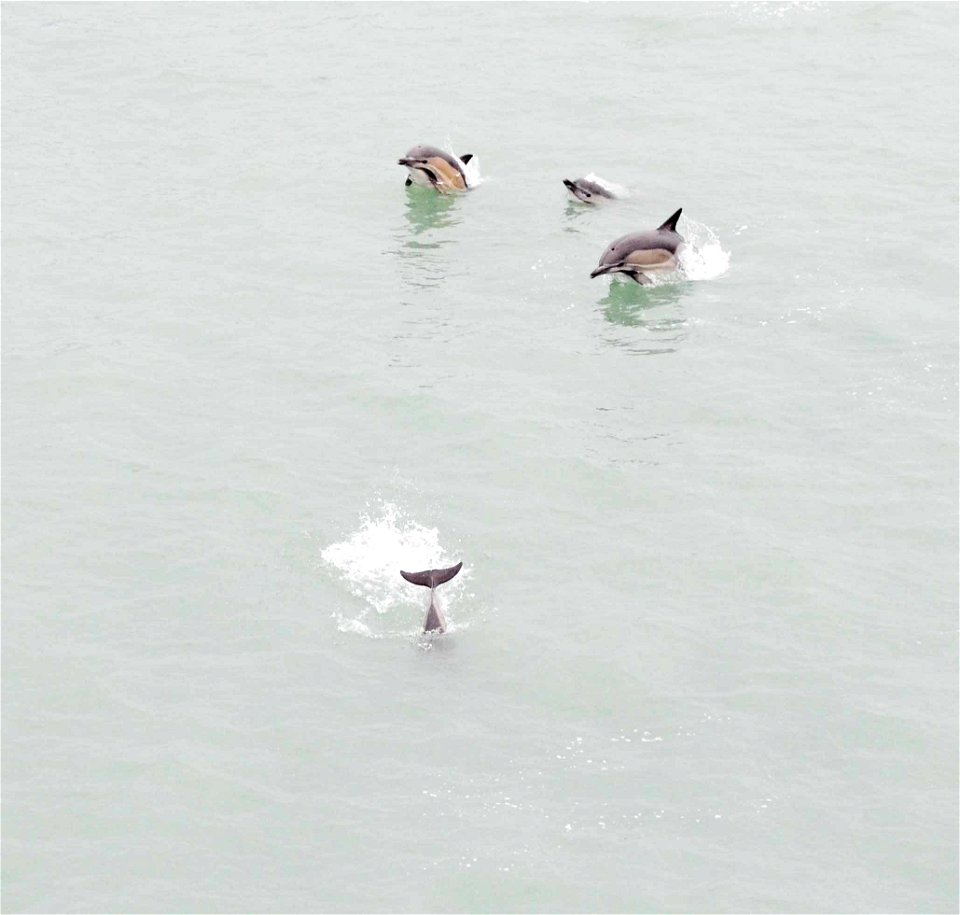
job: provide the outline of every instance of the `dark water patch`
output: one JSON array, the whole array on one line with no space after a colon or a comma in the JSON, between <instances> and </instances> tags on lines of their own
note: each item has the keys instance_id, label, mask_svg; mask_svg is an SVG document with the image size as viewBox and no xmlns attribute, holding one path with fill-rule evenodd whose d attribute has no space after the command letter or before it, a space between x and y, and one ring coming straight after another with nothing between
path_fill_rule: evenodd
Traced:
<instances>
[{"instance_id":1,"label":"dark water patch","mask_svg":"<svg viewBox=\"0 0 960 915\"><path fill-rule=\"evenodd\" d=\"M611 324L634 332L638 330L650 336L645 340L637 338L635 332L628 335L604 336L604 342L640 355L655 355L675 351L676 345L685 339L686 319L678 314L678 305L687 292L686 284L674 284L659 286L642 286L638 284L613 281L606 295L597 303L602 307L605 320ZM668 308L672 311L651 314L655 309Z\"/></svg>"},{"instance_id":2,"label":"dark water patch","mask_svg":"<svg viewBox=\"0 0 960 915\"><path fill-rule=\"evenodd\" d=\"M457 201L455 197L442 195L431 189L414 185L406 188L407 198L405 208L405 215L408 223L415 236L431 230L459 224L460 219L456 209Z\"/></svg>"},{"instance_id":3,"label":"dark water patch","mask_svg":"<svg viewBox=\"0 0 960 915\"><path fill-rule=\"evenodd\" d=\"M576 234L580 234L580 230L575 223L590 214L590 208L586 205L575 202L567 198L564 216L567 222L564 228L565 232Z\"/></svg>"},{"instance_id":4,"label":"dark water patch","mask_svg":"<svg viewBox=\"0 0 960 915\"><path fill-rule=\"evenodd\" d=\"M406 188L406 199L404 211L405 223L398 225L394 233L396 246L384 252L398 259L404 282L415 290L441 286L453 272L448 259L442 256L444 248L453 244L453 239L440 237L442 231L459 225L460 217L456 210L457 201L453 198L441 195L431 189L414 186Z\"/></svg>"}]
</instances>

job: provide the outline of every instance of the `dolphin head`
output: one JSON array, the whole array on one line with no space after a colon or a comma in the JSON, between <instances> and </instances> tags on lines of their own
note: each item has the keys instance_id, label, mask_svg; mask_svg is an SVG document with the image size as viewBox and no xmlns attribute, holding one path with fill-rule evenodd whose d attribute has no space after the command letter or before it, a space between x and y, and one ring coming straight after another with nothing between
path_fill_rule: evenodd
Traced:
<instances>
[{"instance_id":1,"label":"dolphin head","mask_svg":"<svg viewBox=\"0 0 960 915\"><path fill-rule=\"evenodd\" d=\"M440 151L433 147L421 145L410 148L405 155L397 160L398 164L407 168L415 183L427 185L431 183L426 176L433 173L428 161Z\"/></svg>"},{"instance_id":2,"label":"dolphin head","mask_svg":"<svg viewBox=\"0 0 960 915\"><path fill-rule=\"evenodd\" d=\"M590 203L594 202L594 194L579 181L573 181L569 179L563 179L563 183L572 196L577 200L584 203Z\"/></svg>"}]
</instances>

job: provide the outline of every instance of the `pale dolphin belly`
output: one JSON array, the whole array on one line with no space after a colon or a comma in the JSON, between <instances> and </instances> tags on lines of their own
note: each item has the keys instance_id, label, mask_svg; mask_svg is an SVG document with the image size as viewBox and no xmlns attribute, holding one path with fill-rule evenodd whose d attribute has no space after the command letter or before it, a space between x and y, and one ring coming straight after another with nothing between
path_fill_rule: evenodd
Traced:
<instances>
[{"instance_id":1,"label":"pale dolphin belly","mask_svg":"<svg viewBox=\"0 0 960 915\"><path fill-rule=\"evenodd\" d=\"M408 167L408 171L409 177L414 184L424 187L432 187L432 182L425 172L420 169Z\"/></svg>"}]
</instances>

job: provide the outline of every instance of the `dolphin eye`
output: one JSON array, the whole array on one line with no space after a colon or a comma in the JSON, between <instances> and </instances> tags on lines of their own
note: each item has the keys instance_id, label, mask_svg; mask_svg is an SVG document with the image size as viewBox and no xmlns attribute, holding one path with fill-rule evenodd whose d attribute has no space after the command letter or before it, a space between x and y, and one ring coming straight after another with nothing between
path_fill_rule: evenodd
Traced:
<instances>
[{"instance_id":1,"label":"dolphin eye","mask_svg":"<svg viewBox=\"0 0 960 915\"><path fill-rule=\"evenodd\" d=\"M589 198L590 197L592 196L590 192L584 191L584 195Z\"/></svg>"}]
</instances>

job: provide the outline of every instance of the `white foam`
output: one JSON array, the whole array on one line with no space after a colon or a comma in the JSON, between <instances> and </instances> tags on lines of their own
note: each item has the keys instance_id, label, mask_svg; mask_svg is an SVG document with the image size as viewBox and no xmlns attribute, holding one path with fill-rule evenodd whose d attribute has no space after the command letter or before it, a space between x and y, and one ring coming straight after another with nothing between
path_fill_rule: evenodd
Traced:
<instances>
[{"instance_id":1,"label":"white foam","mask_svg":"<svg viewBox=\"0 0 960 915\"><path fill-rule=\"evenodd\" d=\"M334 615L338 622L338 629L342 632L359 634L369 638L381 638L381 636L373 632L370 627L358 619L348 617L338 613Z\"/></svg>"},{"instance_id":2,"label":"white foam","mask_svg":"<svg viewBox=\"0 0 960 915\"><path fill-rule=\"evenodd\" d=\"M471 189L476 187L483 182L477 157L473 156L468 163L461 163L468 186Z\"/></svg>"},{"instance_id":3,"label":"white foam","mask_svg":"<svg viewBox=\"0 0 960 915\"><path fill-rule=\"evenodd\" d=\"M320 552L321 559L337 571L353 595L364 602L358 613L334 612L340 630L378 639L387 635L404 637L419 634L423 616L422 605L424 591L401 578L399 570L417 571L454 565L459 560L442 548L438 528L425 526L410 518L394 503L380 502L373 513L361 515L359 528L343 540L329 545ZM470 573L465 570L443 588L444 606L448 609L462 592Z\"/></svg>"},{"instance_id":4,"label":"white foam","mask_svg":"<svg viewBox=\"0 0 960 915\"><path fill-rule=\"evenodd\" d=\"M692 280L709 280L714 279L726 273L730 265L730 253L723 248L717 234L709 227L684 216L678 230L686 241L679 258L681 268L686 278Z\"/></svg>"},{"instance_id":5,"label":"white foam","mask_svg":"<svg viewBox=\"0 0 960 915\"><path fill-rule=\"evenodd\" d=\"M480 185L483 181L480 170L479 161L476 155L472 156L469 162L464 163L460 157L460 154L454 151L452 142L448 139L443 146L444 151L451 155L460 163L467 185L468 189L472 189ZM469 150L464 154L469 154Z\"/></svg>"}]
</instances>

